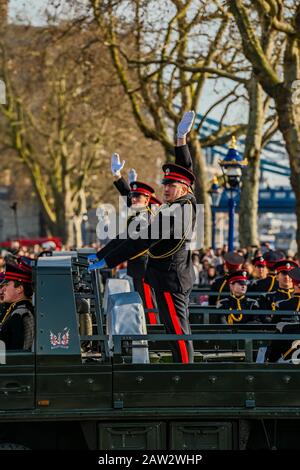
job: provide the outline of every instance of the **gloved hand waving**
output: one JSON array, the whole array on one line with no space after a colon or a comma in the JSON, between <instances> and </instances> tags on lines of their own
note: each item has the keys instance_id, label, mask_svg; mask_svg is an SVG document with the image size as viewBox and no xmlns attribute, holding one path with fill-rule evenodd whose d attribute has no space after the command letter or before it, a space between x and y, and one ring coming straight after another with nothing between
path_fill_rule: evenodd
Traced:
<instances>
[{"instance_id":1,"label":"gloved hand waving","mask_svg":"<svg viewBox=\"0 0 300 470\"><path fill-rule=\"evenodd\" d=\"M195 116L195 112L193 111L187 111L183 116L177 128L177 137L180 138L184 138L190 131L193 125L193 123Z\"/></svg>"},{"instance_id":2,"label":"gloved hand waving","mask_svg":"<svg viewBox=\"0 0 300 470\"><path fill-rule=\"evenodd\" d=\"M125 164L125 160L123 160L121 164L120 159L120 158L119 154L115 153L114 153L111 158L111 170L113 175L119 177L121 177L121 171L123 168Z\"/></svg>"},{"instance_id":3,"label":"gloved hand waving","mask_svg":"<svg viewBox=\"0 0 300 470\"><path fill-rule=\"evenodd\" d=\"M137 173L135 169L133 167L132 170L131 168L129 172L128 170L128 179L129 183L131 183L137 180Z\"/></svg>"}]
</instances>

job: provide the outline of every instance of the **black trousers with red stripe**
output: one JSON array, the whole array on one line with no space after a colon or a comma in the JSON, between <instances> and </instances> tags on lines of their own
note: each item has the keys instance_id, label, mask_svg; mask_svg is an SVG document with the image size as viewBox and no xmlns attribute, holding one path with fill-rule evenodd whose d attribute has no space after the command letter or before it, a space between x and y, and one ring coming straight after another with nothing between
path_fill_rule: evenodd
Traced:
<instances>
[{"instance_id":1,"label":"black trousers with red stripe","mask_svg":"<svg viewBox=\"0 0 300 470\"><path fill-rule=\"evenodd\" d=\"M133 278L134 288L139 294L142 300L144 308L147 309L146 318L146 322L152 325L159 323L158 318L158 314L150 309L157 309L155 295L153 289L145 281L144 283L144 278L137 276Z\"/></svg>"},{"instance_id":2,"label":"black trousers with red stripe","mask_svg":"<svg viewBox=\"0 0 300 470\"><path fill-rule=\"evenodd\" d=\"M155 290L155 294L159 312L160 320L164 325L167 333L174 334L191 334L191 330L188 318L189 316L189 312L188 308L190 291L185 294L179 293L163 292ZM170 345L174 362L185 363L189 363L193 362L194 352L192 341L179 340L170 342Z\"/></svg>"}]
</instances>

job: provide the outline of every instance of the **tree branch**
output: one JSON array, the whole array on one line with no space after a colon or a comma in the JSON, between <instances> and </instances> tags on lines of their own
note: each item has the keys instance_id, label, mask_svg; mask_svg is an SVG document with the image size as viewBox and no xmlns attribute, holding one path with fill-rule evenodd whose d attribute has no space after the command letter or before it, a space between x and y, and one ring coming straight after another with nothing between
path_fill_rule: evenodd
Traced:
<instances>
[{"instance_id":1,"label":"tree branch","mask_svg":"<svg viewBox=\"0 0 300 470\"><path fill-rule=\"evenodd\" d=\"M281 81L269 62L255 33L250 21L248 13L241 0L228 0L232 14L235 18L242 40L245 54L248 59L253 65L254 71L267 92L273 97L275 93L275 89L281 84Z\"/></svg>"}]
</instances>

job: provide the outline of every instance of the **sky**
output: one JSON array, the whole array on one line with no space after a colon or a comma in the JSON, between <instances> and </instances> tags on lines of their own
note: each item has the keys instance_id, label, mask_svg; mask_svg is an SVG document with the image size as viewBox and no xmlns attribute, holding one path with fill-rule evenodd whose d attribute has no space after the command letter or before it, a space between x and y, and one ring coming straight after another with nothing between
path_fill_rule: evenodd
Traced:
<instances>
[{"instance_id":1,"label":"sky","mask_svg":"<svg viewBox=\"0 0 300 470\"><path fill-rule=\"evenodd\" d=\"M48 4L48 0L10 0L9 4L10 4L9 16L11 21L29 20L33 25L40 25L45 24L45 10ZM58 11L62 14L67 16L70 10L65 1L65 0L60 1L55 3L61 3L61 6ZM85 0L82 0L83 4Z\"/></svg>"},{"instance_id":2,"label":"sky","mask_svg":"<svg viewBox=\"0 0 300 470\"><path fill-rule=\"evenodd\" d=\"M42 13L45 8L47 1L41 0L10 0L9 17L10 21L15 21L20 17L24 18L28 18L32 24L38 25L43 22L43 15Z\"/></svg>"}]
</instances>

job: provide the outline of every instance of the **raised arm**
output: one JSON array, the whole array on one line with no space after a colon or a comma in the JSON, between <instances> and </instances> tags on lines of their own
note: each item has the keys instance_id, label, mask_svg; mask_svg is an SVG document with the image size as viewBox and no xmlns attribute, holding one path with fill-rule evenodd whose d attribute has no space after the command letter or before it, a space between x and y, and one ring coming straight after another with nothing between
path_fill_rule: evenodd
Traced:
<instances>
[{"instance_id":1,"label":"raised arm","mask_svg":"<svg viewBox=\"0 0 300 470\"><path fill-rule=\"evenodd\" d=\"M125 160L124 159L121 163L119 154L115 153L114 153L111 158L111 170L114 177L115 178L114 185L122 197L123 196L128 197L130 192L130 187L127 181L122 177L121 172L125 164ZM128 198L127 205L130 206L130 202Z\"/></svg>"},{"instance_id":2,"label":"raised arm","mask_svg":"<svg viewBox=\"0 0 300 470\"><path fill-rule=\"evenodd\" d=\"M195 116L195 111L189 111L185 113L180 122L177 129L177 140L175 150L175 163L188 169L193 170L192 160L188 146L186 143L186 137L192 128Z\"/></svg>"}]
</instances>

